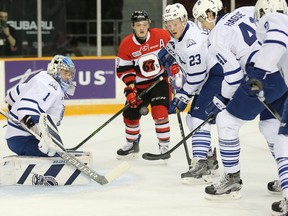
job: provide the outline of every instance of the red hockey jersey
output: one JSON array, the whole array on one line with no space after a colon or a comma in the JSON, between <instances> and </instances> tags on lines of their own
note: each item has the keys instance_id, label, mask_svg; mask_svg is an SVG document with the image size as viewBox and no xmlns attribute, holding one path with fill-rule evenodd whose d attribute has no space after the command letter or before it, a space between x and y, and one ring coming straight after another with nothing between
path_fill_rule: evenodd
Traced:
<instances>
[{"instance_id":1,"label":"red hockey jersey","mask_svg":"<svg viewBox=\"0 0 288 216\"><path fill-rule=\"evenodd\" d=\"M125 37L120 44L117 59L117 76L127 85L134 83L136 84L137 88L143 89L146 88L157 79L157 77L165 72L165 68L159 64L158 60L157 55L161 48L165 47L168 42L170 41L171 37L168 31L158 28L149 29L147 37L146 42L140 44L135 37L133 33Z\"/></svg>"}]
</instances>

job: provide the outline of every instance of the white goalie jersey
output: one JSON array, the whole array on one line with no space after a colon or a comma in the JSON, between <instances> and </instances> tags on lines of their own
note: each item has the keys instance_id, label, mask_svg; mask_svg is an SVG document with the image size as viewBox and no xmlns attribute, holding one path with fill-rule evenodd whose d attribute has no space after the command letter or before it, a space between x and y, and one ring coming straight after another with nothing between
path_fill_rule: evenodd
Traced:
<instances>
[{"instance_id":1,"label":"white goalie jersey","mask_svg":"<svg viewBox=\"0 0 288 216\"><path fill-rule=\"evenodd\" d=\"M9 114L14 118L20 122L25 115L40 115L40 113L46 113L52 116L57 120L59 125L63 117L64 111L64 94L58 82L45 71L42 71L26 83L15 87L8 93L5 99L9 105L13 106ZM21 127L10 121L8 121L8 125L6 135L5 139L7 139L13 136L29 136L30 134L22 129ZM38 84L41 83L41 85Z\"/></svg>"}]
</instances>

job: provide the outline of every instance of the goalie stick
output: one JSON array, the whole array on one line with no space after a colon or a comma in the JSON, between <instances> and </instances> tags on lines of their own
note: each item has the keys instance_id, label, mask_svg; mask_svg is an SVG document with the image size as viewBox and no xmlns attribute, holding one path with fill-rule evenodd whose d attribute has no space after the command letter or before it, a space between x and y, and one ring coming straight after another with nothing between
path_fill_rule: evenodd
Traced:
<instances>
[{"instance_id":1,"label":"goalie stick","mask_svg":"<svg viewBox=\"0 0 288 216\"><path fill-rule=\"evenodd\" d=\"M61 148L56 152L60 157L64 159L66 163L74 167L87 176L93 180L101 185L107 184L113 181L127 170L129 169L129 164L126 162L121 163L120 165L116 167L105 176L101 175L80 161L74 156L66 151L64 147L63 148L63 143L59 134L56 126L50 116L46 114L41 114L39 124L42 123L45 128L45 135L50 137L54 144ZM18 122L18 121L1 110L0 109L0 113L8 119L14 123L20 126L25 130L35 137L36 139L40 140L41 138L40 136L26 126Z\"/></svg>"},{"instance_id":2,"label":"goalie stick","mask_svg":"<svg viewBox=\"0 0 288 216\"><path fill-rule=\"evenodd\" d=\"M163 154L160 154L144 153L142 156L143 159L148 160L157 160L164 159L170 154L174 151L181 145L187 141L185 140L187 140L197 131L204 125L210 121L214 118L214 115L212 114L208 116L207 119L206 119L192 131L179 142L172 148L170 150Z\"/></svg>"},{"instance_id":3,"label":"goalie stick","mask_svg":"<svg viewBox=\"0 0 288 216\"><path fill-rule=\"evenodd\" d=\"M66 150L70 151L74 151L76 150L83 145L97 133L101 130L113 120L123 112L127 109L128 109L130 105L128 104L125 105L125 106L110 118L93 132L86 138L84 140L74 147L66 149ZM161 76L150 86L138 95L137 101L138 100L140 100L142 96L148 92L153 88L160 82L163 80L163 77Z\"/></svg>"}]
</instances>

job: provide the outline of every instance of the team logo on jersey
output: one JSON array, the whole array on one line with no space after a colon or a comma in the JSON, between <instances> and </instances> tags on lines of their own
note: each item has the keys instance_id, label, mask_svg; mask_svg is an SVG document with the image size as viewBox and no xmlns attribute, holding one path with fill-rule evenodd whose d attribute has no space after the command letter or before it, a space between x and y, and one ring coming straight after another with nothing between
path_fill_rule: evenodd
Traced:
<instances>
[{"instance_id":1,"label":"team logo on jersey","mask_svg":"<svg viewBox=\"0 0 288 216\"><path fill-rule=\"evenodd\" d=\"M58 183L53 176L46 176L35 174L32 177L32 185L43 186L58 186Z\"/></svg>"},{"instance_id":2,"label":"team logo on jersey","mask_svg":"<svg viewBox=\"0 0 288 216\"><path fill-rule=\"evenodd\" d=\"M141 49L143 52L147 52L149 49L149 47L146 43L146 45L141 47Z\"/></svg>"},{"instance_id":3,"label":"team logo on jersey","mask_svg":"<svg viewBox=\"0 0 288 216\"><path fill-rule=\"evenodd\" d=\"M58 83L54 81L53 80L50 84L49 82L49 86L50 86L56 90L58 89Z\"/></svg>"},{"instance_id":4,"label":"team logo on jersey","mask_svg":"<svg viewBox=\"0 0 288 216\"><path fill-rule=\"evenodd\" d=\"M189 47L194 45L197 43L192 39L188 39L186 43L187 48L189 48Z\"/></svg>"}]
</instances>

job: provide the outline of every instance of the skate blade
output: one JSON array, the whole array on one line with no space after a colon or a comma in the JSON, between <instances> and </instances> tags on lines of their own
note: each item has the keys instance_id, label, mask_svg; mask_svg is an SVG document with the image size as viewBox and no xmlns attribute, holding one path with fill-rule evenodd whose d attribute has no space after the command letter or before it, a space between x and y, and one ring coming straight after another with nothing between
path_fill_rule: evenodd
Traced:
<instances>
[{"instance_id":1,"label":"skate blade","mask_svg":"<svg viewBox=\"0 0 288 216\"><path fill-rule=\"evenodd\" d=\"M211 177L212 176L205 176L203 177L202 175L202 178L183 178L181 179L182 183L182 184L189 185L195 185L199 184L197 185L206 184L211 184L213 181Z\"/></svg>"},{"instance_id":2,"label":"skate blade","mask_svg":"<svg viewBox=\"0 0 288 216\"><path fill-rule=\"evenodd\" d=\"M132 153L124 156L120 155L117 155L116 159L121 160L130 160L137 159L139 157L139 153Z\"/></svg>"},{"instance_id":3,"label":"skate blade","mask_svg":"<svg viewBox=\"0 0 288 216\"><path fill-rule=\"evenodd\" d=\"M268 193L273 196L282 196L282 192L281 191L277 192L278 191L272 191L268 190Z\"/></svg>"},{"instance_id":4,"label":"skate blade","mask_svg":"<svg viewBox=\"0 0 288 216\"><path fill-rule=\"evenodd\" d=\"M205 199L210 200L237 200L241 198L242 197L240 191L234 191L232 192L231 192L228 194L217 195L205 194Z\"/></svg>"}]
</instances>

